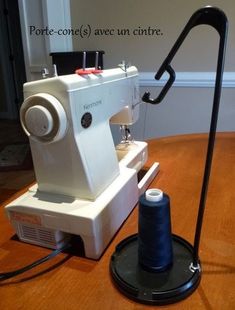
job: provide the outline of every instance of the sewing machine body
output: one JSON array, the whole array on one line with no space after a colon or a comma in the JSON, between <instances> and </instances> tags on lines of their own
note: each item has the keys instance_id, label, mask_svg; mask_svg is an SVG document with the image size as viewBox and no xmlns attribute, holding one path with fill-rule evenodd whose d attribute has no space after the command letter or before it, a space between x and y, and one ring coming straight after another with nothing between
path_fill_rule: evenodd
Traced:
<instances>
[{"instance_id":1,"label":"sewing machine body","mask_svg":"<svg viewBox=\"0 0 235 310\"><path fill-rule=\"evenodd\" d=\"M117 113L123 108L131 103L138 104L139 97L138 92L138 75L136 69L133 67L126 73L120 69L107 70L97 76L93 74L82 77L76 74L61 76L35 82L27 83L24 87L24 91L26 98L21 109L21 117L24 129L27 131L27 127L25 118L28 109L39 101L42 105L42 99L45 106L52 103L52 98L41 98L49 95L58 100L58 106L61 105L65 113L58 125L66 127L63 138L51 137L46 138L36 137L29 133L29 137L32 153L38 187L40 191L51 192L70 196L74 197L94 200L119 174L119 167L109 123L110 118ZM132 111L138 115L138 105ZM57 126L55 119L53 127ZM128 122L133 122L132 117ZM83 127L82 122L87 122ZM59 115L58 107L56 107Z\"/></svg>"},{"instance_id":2,"label":"sewing machine body","mask_svg":"<svg viewBox=\"0 0 235 310\"><path fill-rule=\"evenodd\" d=\"M80 76L75 74L50 78L25 84L24 88L25 100L21 109L21 119L22 125L29 137L37 183L26 193L8 205L6 210L20 240L53 248L59 248L68 240L71 235L80 235L84 243L85 255L91 258L99 258L111 239L138 201L140 191L142 191L157 173L158 163L144 181L138 186L137 174L147 160L147 144L143 142L135 142L119 146L116 152L109 124L110 120L117 123L128 125L133 123L138 119L139 107L138 72L134 66L125 71L119 68L107 70L97 75Z\"/></svg>"}]
</instances>

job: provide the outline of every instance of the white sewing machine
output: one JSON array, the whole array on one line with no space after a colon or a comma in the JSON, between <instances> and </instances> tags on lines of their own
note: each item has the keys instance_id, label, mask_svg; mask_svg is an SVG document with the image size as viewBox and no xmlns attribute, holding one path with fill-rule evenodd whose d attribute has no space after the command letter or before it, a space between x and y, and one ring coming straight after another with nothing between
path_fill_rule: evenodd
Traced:
<instances>
[{"instance_id":1,"label":"white sewing machine","mask_svg":"<svg viewBox=\"0 0 235 310\"><path fill-rule=\"evenodd\" d=\"M120 68L107 70L94 74L79 75L75 74L54 77L28 83L24 85L25 100L21 108L21 123L29 137L37 183L21 196L6 207L7 214L15 229L20 240L34 244L52 248L61 248L72 235L79 235L83 240L86 257L98 259L111 239L138 201L139 196L146 188L158 171L158 162L153 165L138 185L137 173L143 166L147 158L147 146L146 142L125 141L115 148L110 128L109 122L117 123L125 126L133 123L138 119L140 98L139 100L138 73L136 67L131 67L125 70Z\"/></svg>"}]
</instances>

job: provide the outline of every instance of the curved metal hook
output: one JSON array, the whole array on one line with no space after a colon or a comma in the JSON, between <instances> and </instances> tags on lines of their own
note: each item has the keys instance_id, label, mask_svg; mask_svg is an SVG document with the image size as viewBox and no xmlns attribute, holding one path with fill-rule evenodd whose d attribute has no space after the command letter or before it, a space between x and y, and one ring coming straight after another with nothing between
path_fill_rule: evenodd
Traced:
<instances>
[{"instance_id":1,"label":"curved metal hook","mask_svg":"<svg viewBox=\"0 0 235 310\"><path fill-rule=\"evenodd\" d=\"M165 72L166 70L169 74L169 78L167 82L163 88L159 95L156 99L151 99L150 96L150 92L145 92L145 93L142 98L143 101L147 103L156 104L160 103L163 99L170 88L174 82L175 80L175 72L171 66L169 65L167 65Z\"/></svg>"},{"instance_id":2,"label":"curved metal hook","mask_svg":"<svg viewBox=\"0 0 235 310\"><path fill-rule=\"evenodd\" d=\"M208 6L200 9L193 14L184 28L182 32L164 61L155 76L155 80L159 80L166 71L170 74L170 77L166 84L163 88L159 95L156 99L150 99L150 92L146 92L141 99L145 102L153 104L157 104L161 102L172 85L175 79L175 73L170 64L176 53L186 37L192 28L198 25L204 24L209 25L213 27L219 32L220 38L219 54L220 56L223 49L224 49L227 30L227 18L223 11L217 8ZM219 56L219 62L223 61Z\"/></svg>"}]
</instances>

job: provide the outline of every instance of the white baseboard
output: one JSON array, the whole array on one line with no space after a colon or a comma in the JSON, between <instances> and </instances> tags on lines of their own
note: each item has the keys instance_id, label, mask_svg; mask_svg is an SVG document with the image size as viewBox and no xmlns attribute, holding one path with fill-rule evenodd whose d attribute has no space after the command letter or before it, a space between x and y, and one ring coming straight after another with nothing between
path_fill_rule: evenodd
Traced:
<instances>
[{"instance_id":1,"label":"white baseboard","mask_svg":"<svg viewBox=\"0 0 235 310\"><path fill-rule=\"evenodd\" d=\"M215 72L176 72L176 79L173 85L175 87L214 87L215 81ZM168 79L168 74L164 74L160 81L155 80L154 75L155 77L155 72L140 72L140 79L139 77L140 86L146 87L153 87L164 86ZM223 87L230 88L235 87L235 72L224 72L223 79Z\"/></svg>"}]
</instances>

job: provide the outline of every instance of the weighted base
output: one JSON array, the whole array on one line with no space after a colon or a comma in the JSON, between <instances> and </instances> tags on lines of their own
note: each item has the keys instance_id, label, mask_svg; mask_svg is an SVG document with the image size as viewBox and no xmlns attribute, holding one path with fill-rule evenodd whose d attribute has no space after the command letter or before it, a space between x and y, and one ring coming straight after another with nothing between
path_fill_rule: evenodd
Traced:
<instances>
[{"instance_id":1,"label":"weighted base","mask_svg":"<svg viewBox=\"0 0 235 310\"><path fill-rule=\"evenodd\" d=\"M173 265L165 271L161 272L150 272L143 269L138 263L138 235L136 234L125 239L120 243L118 245L114 254L112 255L110 265L110 271L114 282L120 291L128 297L136 301L141 303L161 305L174 303L183 299L192 293L199 286L201 275L201 271L200 264L198 269L190 268L193 260L193 246L185 240L178 236L172 234L173 246Z\"/></svg>"}]
</instances>

